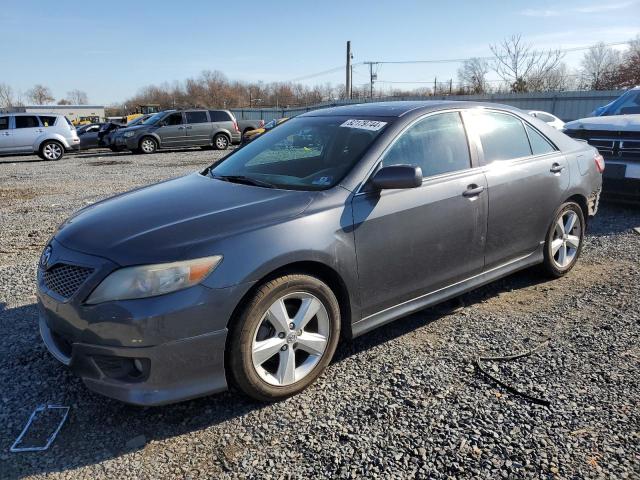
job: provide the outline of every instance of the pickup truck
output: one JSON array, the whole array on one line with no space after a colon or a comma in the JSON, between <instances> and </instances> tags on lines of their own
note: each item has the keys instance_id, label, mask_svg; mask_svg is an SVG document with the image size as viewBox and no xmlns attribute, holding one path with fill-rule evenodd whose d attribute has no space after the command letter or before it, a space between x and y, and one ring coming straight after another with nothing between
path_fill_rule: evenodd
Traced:
<instances>
[{"instance_id":1,"label":"pickup truck","mask_svg":"<svg viewBox=\"0 0 640 480\"><path fill-rule=\"evenodd\" d=\"M587 141L591 145L597 148L605 160L606 167L603 176L603 200L613 200L627 202L640 203L640 87L635 87L626 92L616 100L607 105L600 107L593 112L591 117L581 119L566 123L563 132L571 137Z\"/></svg>"},{"instance_id":2,"label":"pickup truck","mask_svg":"<svg viewBox=\"0 0 640 480\"><path fill-rule=\"evenodd\" d=\"M265 120L236 120L239 129L241 133L241 138L243 138L246 133L252 130L257 130L255 129L263 128L265 124Z\"/></svg>"}]
</instances>

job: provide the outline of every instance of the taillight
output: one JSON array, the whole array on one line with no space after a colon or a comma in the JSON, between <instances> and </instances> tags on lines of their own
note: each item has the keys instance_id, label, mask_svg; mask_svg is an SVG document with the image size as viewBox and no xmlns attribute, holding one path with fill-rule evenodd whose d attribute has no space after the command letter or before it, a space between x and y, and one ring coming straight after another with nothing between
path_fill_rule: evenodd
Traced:
<instances>
[{"instance_id":1,"label":"taillight","mask_svg":"<svg viewBox=\"0 0 640 480\"><path fill-rule=\"evenodd\" d=\"M265 121L264 120L260 120L259 127L259 128L263 128L265 124Z\"/></svg>"},{"instance_id":2,"label":"taillight","mask_svg":"<svg viewBox=\"0 0 640 480\"><path fill-rule=\"evenodd\" d=\"M240 132L238 125L236 121L233 122L234 129L236 132Z\"/></svg>"},{"instance_id":3,"label":"taillight","mask_svg":"<svg viewBox=\"0 0 640 480\"><path fill-rule=\"evenodd\" d=\"M604 159L602 155L598 153L594 157L594 159L598 172L602 174L604 172L605 168L605 163Z\"/></svg>"}]
</instances>

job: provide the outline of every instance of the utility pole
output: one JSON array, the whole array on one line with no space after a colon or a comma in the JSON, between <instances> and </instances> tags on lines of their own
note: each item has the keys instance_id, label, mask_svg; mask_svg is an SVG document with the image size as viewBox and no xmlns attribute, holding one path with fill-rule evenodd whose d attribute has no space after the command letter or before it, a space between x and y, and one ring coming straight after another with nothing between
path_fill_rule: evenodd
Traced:
<instances>
[{"instance_id":1,"label":"utility pole","mask_svg":"<svg viewBox=\"0 0 640 480\"><path fill-rule=\"evenodd\" d=\"M353 97L353 81L352 83L353 77L353 65L351 65L351 81L350 88L348 93L349 99L352 99Z\"/></svg>"},{"instance_id":2,"label":"utility pole","mask_svg":"<svg viewBox=\"0 0 640 480\"><path fill-rule=\"evenodd\" d=\"M345 96L350 99L352 90L352 67L351 62L352 58L351 47L351 42L347 40L347 46L346 69L346 75L345 92Z\"/></svg>"},{"instance_id":3,"label":"utility pole","mask_svg":"<svg viewBox=\"0 0 640 480\"><path fill-rule=\"evenodd\" d=\"M370 98L373 98L373 89L375 80L377 80L377 76L378 75L373 72L373 65L376 65L380 62L362 62L369 65L370 75Z\"/></svg>"},{"instance_id":4,"label":"utility pole","mask_svg":"<svg viewBox=\"0 0 640 480\"><path fill-rule=\"evenodd\" d=\"M434 97L436 95L437 87L437 77L434 77L434 86L433 93Z\"/></svg>"}]
</instances>

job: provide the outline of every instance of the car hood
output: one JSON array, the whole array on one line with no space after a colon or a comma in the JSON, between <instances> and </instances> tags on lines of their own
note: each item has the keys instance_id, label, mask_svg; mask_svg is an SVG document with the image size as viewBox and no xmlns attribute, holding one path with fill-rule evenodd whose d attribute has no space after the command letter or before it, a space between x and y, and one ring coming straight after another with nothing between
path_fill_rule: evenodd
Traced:
<instances>
[{"instance_id":1,"label":"car hood","mask_svg":"<svg viewBox=\"0 0 640 480\"><path fill-rule=\"evenodd\" d=\"M640 131L640 114L634 114L630 115L606 116L590 117L581 119L566 123L565 125L565 129L570 130L595 130L618 131Z\"/></svg>"},{"instance_id":2,"label":"car hood","mask_svg":"<svg viewBox=\"0 0 640 480\"><path fill-rule=\"evenodd\" d=\"M86 207L66 221L55 235L56 240L67 248L109 259L121 265L168 262L220 253L215 251L215 242L238 233L281 221L300 214L311 202L316 192L282 190L265 188L226 182L197 173L131 191Z\"/></svg>"},{"instance_id":3,"label":"car hood","mask_svg":"<svg viewBox=\"0 0 640 480\"><path fill-rule=\"evenodd\" d=\"M118 133L122 133L130 131L137 131L141 130L146 129L150 126L146 125L135 125L128 127L124 126L117 129Z\"/></svg>"}]
</instances>

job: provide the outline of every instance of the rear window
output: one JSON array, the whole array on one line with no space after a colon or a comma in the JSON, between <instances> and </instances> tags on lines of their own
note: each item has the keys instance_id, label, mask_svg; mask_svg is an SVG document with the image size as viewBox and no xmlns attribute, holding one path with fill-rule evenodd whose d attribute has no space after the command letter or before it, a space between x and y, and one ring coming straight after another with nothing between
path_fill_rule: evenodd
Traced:
<instances>
[{"instance_id":1,"label":"rear window","mask_svg":"<svg viewBox=\"0 0 640 480\"><path fill-rule=\"evenodd\" d=\"M9 127L9 117L7 116L3 116L5 117L0 117L0 130L7 130Z\"/></svg>"},{"instance_id":2,"label":"rear window","mask_svg":"<svg viewBox=\"0 0 640 480\"><path fill-rule=\"evenodd\" d=\"M212 122L217 122L234 121L231 117L228 112L217 110L210 110L209 112L211 119Z\"/></svg>"},{"instance_id":3,"label":"rear window","mask_svg":"<svg viewBox=\"0 0 640 480\"><path fill-rule=\"evenodd\" d=\"M16 129L23 128L32 128L40 126L37 116L16 116L15 119Z\"/></svg>"},{"instance_id":4,"label":"rear window","mask_svg":"<svg viewBox=\"0 0 640 480\"><path fill-rule=\"evenodd\" d=\"M40 121L44 127L49 127L54 126L57 119L55 116L39 116L40 120Z\"/></svg>"},{"instance_id":5,"label":"rear window","mask_svg":"<svg viewBox=\"0 0 640 480\"><path fill-rule=\"evenodd\" d=\"M192 111L190 112L186 112L186 122L189 124L206 123L209 121L207 117L207 115L205 111Z\"/></svg>"}]
</instances>

